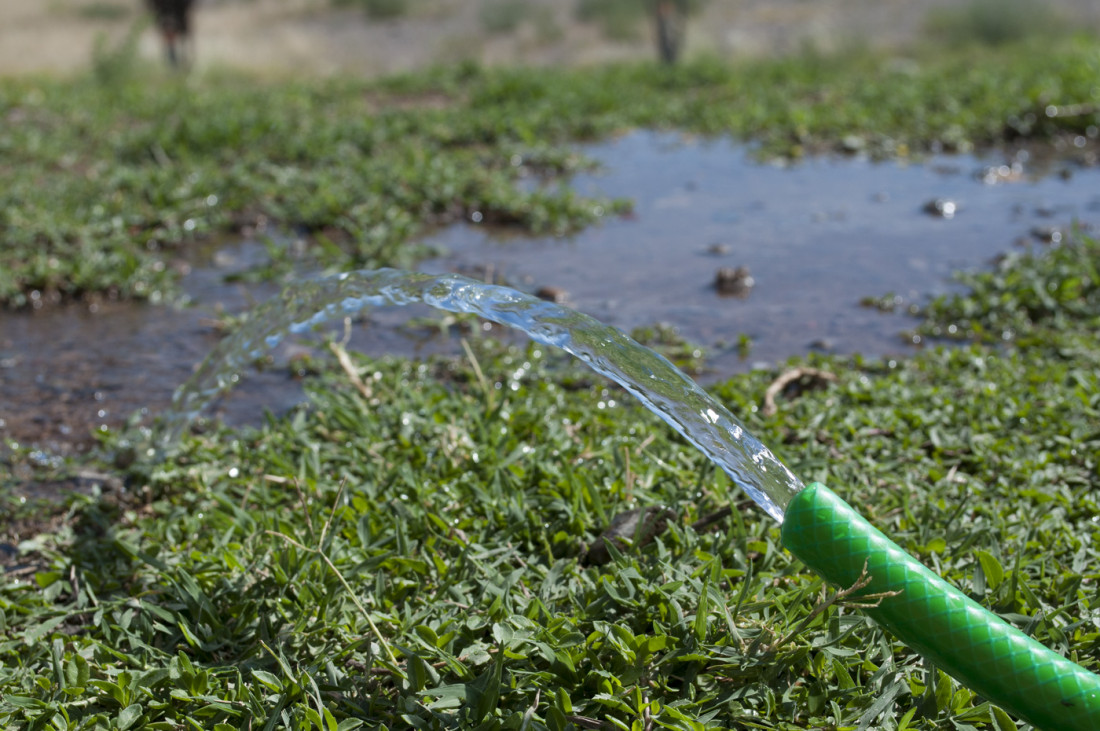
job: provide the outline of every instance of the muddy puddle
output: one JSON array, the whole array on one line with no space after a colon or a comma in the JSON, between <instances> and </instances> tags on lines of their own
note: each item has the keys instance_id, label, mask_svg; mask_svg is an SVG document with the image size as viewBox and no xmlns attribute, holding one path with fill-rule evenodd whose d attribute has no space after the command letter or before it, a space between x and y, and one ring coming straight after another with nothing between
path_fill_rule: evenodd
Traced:
<instances>
[{"instance_id":1,"label":"muddy puddle","mask_svg":"<svg viewBox=\"0 0 1100 731\"><path fill-rule=\"evenodd\" d=\"M94 311L77 304L34 312L0 313L0 440L39 447L35 455L45 466L57 456L85 451L95 443L95 434L133 421L148 423L169 405L173 392L217 344L225 327L251 306L278 293L280 285L233 282L238 276L266 262L267 246L258 240L215 243L176 265L188 271L181 283L186 306L159 306L143 303L108 302L97 304ZM258 424L266 410L281 414L302 400L301 377L309 371L311 359L329 357L323 350L323 338L352 336L347 347L378 355L416 356L448 351L451 345L436 327L409 322L410 315L426 318L435 312L428 308L377 312L356 321L346 333L341 322L311 338L289 339L272 354L271 361L257 364L206 416L232 424Z\"/></svg>"},{"instance_id":2,"label":"muddy puddle","mask_svg":"<svg viewBox=\"0 0 1100 731\"><path fill-rule=\"evenodd\" d=\"M953 270L988 266L993 257L1022 244L1041 246L1078 223L1100 224L1100 170L1062 159L1040 163L1025 154L933 157L918 164L876 163L856 158L818 158L784 166L758 163L744 146L728 141L699 141L666 134L635 133L585 150L602 164L600 173L577 176L571 183L581 192L633 199L634 213L567 239L505 236L474 224L449 227L429 239L451 253L421 264L425 271L479 272L531 292L546 287L574 307L625 330L664 323L707 350L707 380L816 349L876 356L908 352L900 333L914 323L902 314L887 315L859 303L865 297L896 293L907 305L950 289ZM87 450L97 429L116 427L143 410L146 419L166 407L173 392L218 340L217 321L273 294L275 286L226 283L226 276L258 265L266 250L259 242L229 242L207 257L191 261L182 285L193 305L183 308L107 303L94 313L79 307L0 315L0 439L35 445L47 456ZM312 347L300 342L284 346L271 366L251 374L210 414L231 423L257 423L266 409L279 412L301 399L296 364ZM353 324L349 347L374 354L423 355L457 348L456 342L404 324L409 317L438 316L427 309L376 311ZM728 270L726 295L714 286L720 269Z\"/></svg>"},{"instance_id":3,"label":"muddy puddle","mask_svg":"<svg viewBox=\"0 0 1100 731\"><path fill-rule=\"evenodd\" d=\"M900 333L914 324L914 319L859 305L862 299L892 293L901 298L902 308L953 288L953 271L988 266L994 257L1017 246L1040 245L1065 235L1075 223L1100 223L1100 168L1083 166L1067 159L1038 161L1025 152L985 156L940 156L909 164L846 158L818 158L781 166L758 163L744 146L727 141L693 141L672 135L637 133L592 149L603 171L573 180L578 191L634 199L635 213L567 240L506 237L471 225L449 228L430 241L452 253L424 265L424 269L482 271L527 289L549 288L580 310L626 330L659 322L672 325L688 340L705 346L710 367L719 375L777 361L813 349L878 356L907 351ZM730 296L716 288L719 270L734 271L723 279ZM752 343L747 356L742 357L742 335Z\"/></svg>"}]
</instances>

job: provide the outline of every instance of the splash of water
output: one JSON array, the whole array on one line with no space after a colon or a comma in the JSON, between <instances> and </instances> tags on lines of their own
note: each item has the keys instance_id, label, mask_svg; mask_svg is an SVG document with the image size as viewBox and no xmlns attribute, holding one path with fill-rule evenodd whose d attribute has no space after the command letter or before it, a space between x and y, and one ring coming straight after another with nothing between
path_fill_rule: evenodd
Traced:
<instances>
[{"instance_id":1,"label":"splash of water","mask_svg":"<svg viewBox=\"0 0 1100 731\"><path fill-rule=\"evenodd\" d=\"M238 371L270 351L288 334L309 332L317 324L358 313L367 306L404 305L420 302L454 313L468 313L521 330L537 342L558 347L581 359L594 370L621 385L723 469L757 503L780 523L789 499L803 488L801 482L761 443L751 435L731 413L661 355L641 345L618 330L577 311L501 286L487 284L456 275L433 275L384 269L346 273L290 285L283 293L255 309L247 322L232 335L221 342L188 381L175 391L171 413L162 426L163 443L174 443L188 423L236 381Z\"/></svg>"}]
</instances>

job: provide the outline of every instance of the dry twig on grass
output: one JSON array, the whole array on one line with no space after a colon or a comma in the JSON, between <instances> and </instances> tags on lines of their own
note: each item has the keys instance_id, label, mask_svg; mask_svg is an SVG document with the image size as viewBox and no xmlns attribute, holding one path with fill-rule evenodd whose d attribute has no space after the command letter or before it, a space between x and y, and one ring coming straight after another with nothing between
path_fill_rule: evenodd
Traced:
<instances>
[{"instance_id":1,"label":"dry twig on grass","mask_svg":"<svg viewBox=\"0 0 1100 731\"><path fill-rule=\"evenodd\" d=\"M786 371L777 378L770 384L765 393L762 410L763 415L772 417L777 411L776 396L793 383L805 381L800 389L804 390L823 387L827 384L836 382L839 378L831 372L809 367L798 367Z\"/></svg>"},{"instance_id":2,"label":"dry twig on grass","mask_svg":"<svg viewBox=\"0 0 1100 731\"><path fill-rule=\"evenodd\" d=\"M787 644L795 637L802 633L813 621L817 617L835 604L863 609L879 607L883 599L899 595L901 591L890 591L867 594L858 594L870 584L873 577L868 572L867 561L855 583L845 589L839 590L831 596L816 605L808 615L800 621L797 626L778 641L767 647L767 651L773 651ZM845 601L856 594L855 601L850 602Z\"/></svg>"},{"instance_id":3,"label":"dry twig on grass","mask_svg":"<svg viewBox=\"0 0 1100 731\"><path fill-rule=\"evenodd\" d=\"M373 395L372 389L360 376L345 348L341 345L334 342L330 342L329 347L336 357L340 365L352 384L366 400L370 400Z\"/></svg>"}]
</instances>

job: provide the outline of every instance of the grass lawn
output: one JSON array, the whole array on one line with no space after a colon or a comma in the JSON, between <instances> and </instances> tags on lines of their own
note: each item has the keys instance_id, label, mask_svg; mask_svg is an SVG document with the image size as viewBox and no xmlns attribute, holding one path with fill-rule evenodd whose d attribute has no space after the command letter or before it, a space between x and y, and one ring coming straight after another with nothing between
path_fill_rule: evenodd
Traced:
<instances>
[{"instance_id":1,"label":"grass lawn","mask_svg":"<svg viewBox=\"0 0 1100 731\"><path fill-rule=\"evenodd\" d=\"M474 338L467 357L420 362L351 356L352 371L331 365L309 382L310 403L259 428L189 435L169 460L121 459L136 434L104 435L101 466L124 480L123 491L71 499L46 532L26 534L0 585L0 725L20 729L512 728L517 729L1014 729L1013 719L944 676L844 602L778 546L778 528L709 462L619 390L554 352ZM972 49L898 64L865 57L561 71L486 71L469 66L380 82L250 84L238 78L161 81L126 74L68 81L26 80L0 82L0 239L0 301L18 307L40 298L171 296L165 251L260 216L313 231L317 261L329 268L407 263L419 254L410 242L425 225L482 212L486 218L533 230L565 230L593 223L595 204L554 186L528 193L513 186L521 166L554 179L580 164L567 144L639 125L751 136L767 155L856 147L884 156L1088 132L1097 114L1059 115L1057 109L1095 102L1100 49L1077 41L1042 54ZM965 335L969 342L897 362L812 358L806 363L835 372L837 383L781 402L774 417L757 408L775 371L737 376L710 389L803 479L824 481L925 564L1046 645L1100 671L1098 459L1100 455L1100 243L1079 234L1037 256L1017 255L967 282L970 294L938 300L926 309L926 332ZM588 547L620 512L651 504L670 508L669 527L647 546L613 551L607 564L585 561ZM43 507L5 499L4 534L40 523ZM9 451L10 475L69 469L41 463L27 450ZM257 276L278 276L289 263L277 259Z\"/></svg>"}]
</instances>

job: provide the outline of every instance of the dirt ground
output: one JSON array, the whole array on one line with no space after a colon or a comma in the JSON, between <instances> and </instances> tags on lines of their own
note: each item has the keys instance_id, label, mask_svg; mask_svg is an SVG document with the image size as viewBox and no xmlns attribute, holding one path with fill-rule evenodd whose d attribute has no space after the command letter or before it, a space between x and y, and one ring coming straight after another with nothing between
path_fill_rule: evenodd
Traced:
<instances>
[{"instance_id":1,"label":"dirt ground","mask_svg":"<svg viewBox=\"0 0 1100 731\"><path fill-rule=\"evenodd\" d=\"M633 41L610 42L594 27L575 20L575 0L531 0L523 21L511 34L492 34L485 29L484 6L494 0L409 0L410 13L402 19L372 23L355 7L334 7L332 0L199 0L195 17L195 55L197 69L232 68L279 74L353 74L376 75L473 58L485 63L578 64L653 56L653 45L643 27ZM823 51L855 42L875 47L900 45L919 37L929 11L958 0L712 0L689 27L689 53L710 52L728 56L785 53L809 44ZM144 17L141 0L1 0L0 5L0 75L79 72L89 66L97 41L117 45ZM1058 0L1050 2L1083 22L1100 27L1100 4L1092 0ZM147 62L159 62L158 39L146 23L139 37L139 56Z\"/></svg>"}]
</instances>

